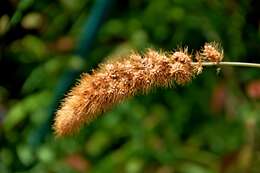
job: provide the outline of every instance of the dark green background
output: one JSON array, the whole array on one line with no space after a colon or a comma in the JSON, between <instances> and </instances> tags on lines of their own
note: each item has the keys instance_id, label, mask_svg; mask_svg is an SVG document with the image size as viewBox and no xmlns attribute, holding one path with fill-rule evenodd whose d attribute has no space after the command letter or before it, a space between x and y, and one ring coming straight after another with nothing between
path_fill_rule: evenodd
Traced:
<instances>
[{"instance_id":1,"label":"dark green background","mask_svg":"<svg viewBox=\"0 0 260 173\"><path fill-rule=\"evenodd\" d=\"M37 173L103 172L107 173L122 172L132 173L145 172L168 173L243 173L248 172L259 173L260 165L259 117L260 113L259 96L260 84L260 69L240 68L224 68L217 72L215 67L204 69L203 73L186 86L176 86L172 88L154 88L149 94L136 96L114 107L72 137L55 138L52 132L53 114L61 98L66 92L67 88L77 81L80 72L89 72L107 57L125 55L134 50L142 52L151 47L162 51L172 51L181 46L189 46L189 52L200 49L205 42L216 41L223 45L225 56L224 61L260 62L260 39L259 0L137 0L119 1L99 0L95 1L77 0L40 1L32 0L5 0L0 2L0 164L0 173L26 172Z\"/></svg>"}]
</instances>

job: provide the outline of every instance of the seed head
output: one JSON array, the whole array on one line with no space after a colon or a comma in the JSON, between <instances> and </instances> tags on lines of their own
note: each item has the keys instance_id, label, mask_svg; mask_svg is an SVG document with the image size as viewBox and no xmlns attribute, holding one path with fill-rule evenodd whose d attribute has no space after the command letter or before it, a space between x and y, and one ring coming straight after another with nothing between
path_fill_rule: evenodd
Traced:
<instances>
[{"instance_id":1,"label":"seed head","mask_svg":"<svg viewBox=\"0 0 260 173\"><path fill-rule=\"evenodd\" d=\"M82 125L90 123L90 122L112 106L140 92L142 93L146 93L153 87L168 87L172 86L174 80L177 84L183 85L191 81L194 76L202 72L202 57L206 58L207 60L217 62L221 61L223 57L223 53L217 44L207 43L202 51L198 54L196 56L197 61L199 62L197 66L192 65L192 56L188 54L187 49L177 51L171 54L160 53L149 48L144 54L133 53L124 58L115 58L100 65L98 69L94 70L91 74L83 74L76 86L72 88L63 101L60 107L56 113L55 120L53 127L57 136L62 136L71 134L79 130Z\"/></svg>"},{"instance_id":2,"label":"seed head","mask_svg":"<svg viewBox=\"0 0 260 173\"><path fill-rule=\"evenodd\" d=\"M171 66L171 74L175 82L180 85L183 85L191 81L191 80L193 76L193 68L191 65L192 60L190 55L187 52L187 48L186 50L182 50L174 52L171 57L174 61L173 65L172 63Z\"/></svg>"},{"instance_id":3,"label":"seed head","mask_svg":"<svg viewBox=\"0 0 260 173\"><path fill-rule=\"evenodd\" d=\"M202 53L200 53L204 60L212 62L216 62L218 63L222 61L224 54L223 56L223 51L221 47L218 43L214 42L210 42L212 43L206 43L203 48L201 52Z\"/></svg>"}]
</instances>

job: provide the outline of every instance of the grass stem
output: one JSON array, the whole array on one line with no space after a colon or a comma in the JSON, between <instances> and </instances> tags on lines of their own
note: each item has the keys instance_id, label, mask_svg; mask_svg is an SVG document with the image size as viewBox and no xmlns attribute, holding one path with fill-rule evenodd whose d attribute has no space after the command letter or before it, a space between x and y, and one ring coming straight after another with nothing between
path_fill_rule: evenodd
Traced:
<instances>
[{"instance_id":1,"label":"grass stem","mask_svg":"<svg viewBox=\"0 0 260 173\"><path fill-rule=\"evenodd\" d=\"M234 66L245 67L249 67L260 68L260 64L256 63L252 63L238 62L218 62L220 63L212 62L202 62L202 66ZM194 65L198 64L198 62L193 62L192 65Z\"/></svg>"}]
</instances>

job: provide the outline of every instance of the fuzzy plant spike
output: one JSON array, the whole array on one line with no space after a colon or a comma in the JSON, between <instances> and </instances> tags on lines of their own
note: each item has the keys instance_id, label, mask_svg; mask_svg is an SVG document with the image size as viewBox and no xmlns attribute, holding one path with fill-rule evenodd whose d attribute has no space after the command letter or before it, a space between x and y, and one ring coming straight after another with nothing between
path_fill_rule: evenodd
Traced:
<instances>
[{"instance_id":1,"label":"fuzzy plant spike","mask_svg":"<svg viewBox=\"0 0 260 173\"><path fill-rule=\"evenodd\" d=\"M129 97L133 96L139 92L146 93L153 87L171 87L175 83L180 85L184 85L192 80L193 77L200 73L201 73L203 60L219 63L223 57L223 51L214 44L209 44L207 43L202 50L203 51L198 52L196 58L198 62L192 62L192 55L188 54L187 49L181 50L167 54L158 52L152 49L148 49L144 54L133 53L122 59L111 60L100 65L98 69L94 70L92 74L83 74L75 87L73 87L62 102L60 107L56 113L54 125L53 126L56 136L66 136L78 131L81 126L89 123L102 113L114 105L119 103Z\"/></svg>"}]
</instances>

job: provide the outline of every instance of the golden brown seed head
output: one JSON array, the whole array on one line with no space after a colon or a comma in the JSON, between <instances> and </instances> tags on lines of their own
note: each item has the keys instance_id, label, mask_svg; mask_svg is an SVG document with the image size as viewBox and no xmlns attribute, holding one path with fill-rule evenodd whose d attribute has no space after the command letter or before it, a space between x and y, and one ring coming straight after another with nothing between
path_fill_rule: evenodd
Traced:
<instances>
[{"instance_id":1,"label":"golden brown seed head","mask_svg":"<svg viewBox=\"0 0 260 173\"><path fill-rule=\"evenodd\" d=\"M192 68L189 67L191 66L178 62L176 62L170 66L172 67L171 73L173 78L177 84L182 85L183 85L191 81L192 77L193 77Z\"/></svg>"},{"instance_id":2,"label":"golden brown seed head","mask_svg":"<svg viewBox=\"0 0 260 173\"><path fill-rule=\"evenodd\" d=\"M187 50L181 51L183 50L181 50L173 53L171 57L175 62L172 64L171 65L171 74L174 80L177 84L183 85L191 81L191 80L193 76L193 68L191 65L192 60L190 55L187 52Z\"/></svg>"},{"instance_id":3,"label":"golden brown seed head","mask_svg":"<svg viewBox=\"0 0 260 173\"><path fill-rule=\"evenodd\" d=\"M204 60L206 60L212 62L216 62L218 63L222 61L224 54L223 56L223 51L219 44L218 44L214 42L210 43L206 43L203 48L201 54Z\"/></svg>"},{"instance_id":4,"label":"golden brown seed head","mask_svg":"<svg viewBox=\"0 0 260 173\"><path fill-rule=\"evenodd\" d=\"M215 62L220 62L223 57L223 52L217 44L207 43L202 51L198 54L196 56L197 61L199 62L197 66L192 65L192 57L188 54L187 49L177 51L169 55L165 55L154 50L150 49L145 53L141 55L136 53L133 53L124 59L120 58L115 59L100 65L98 69L93 71L91 75L87 74L83 74L78 84L74 87L72 89L62 103L59 109L56 113L55 122L53 126L56 136L63 136L71 134L77 131L82 125L90 122L103 112L105 111L115 104L120 102L129 97L134 95L139 92L147 93L153 86L161 86L165 87L172 86L172 81L174 81L178 84L183 85L191 81L194 75L201 73L202 69L202 58Z\"/></svg>"},{"instance_id":5,"label":"golden brown seed head","mask_svg":"<svg viewBox=\"0 0 260 173\"><path fill-rule=\"evenodd\" d=\"M175 62L179 62L185 64L190 64L192 61L192 59L190 55L188 54L187 49L183 50L180 50L173 53L171 57Z\"/></svg>"}]
</instances>

